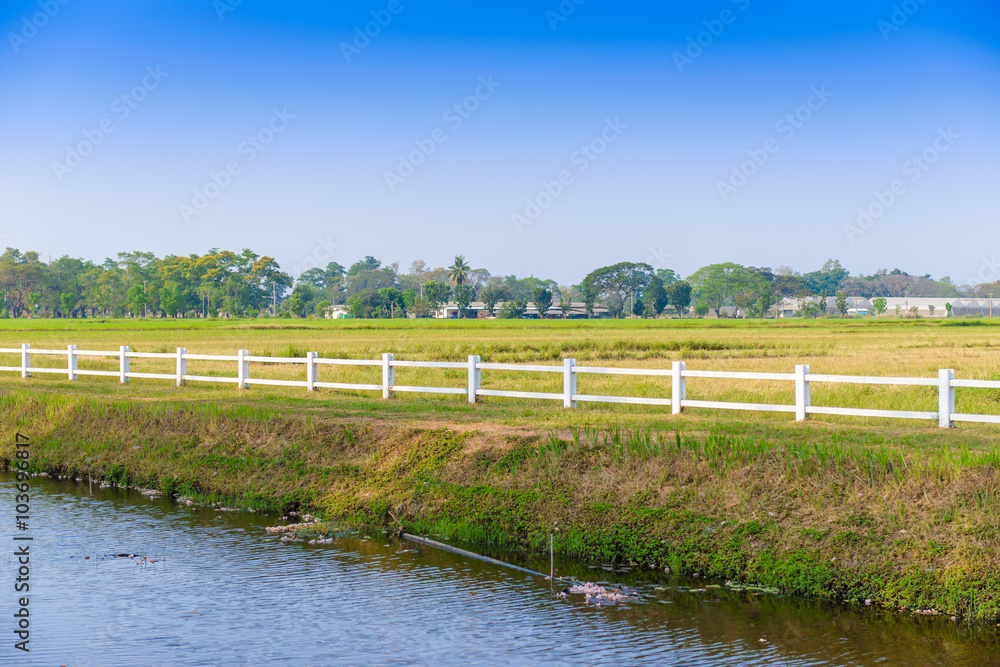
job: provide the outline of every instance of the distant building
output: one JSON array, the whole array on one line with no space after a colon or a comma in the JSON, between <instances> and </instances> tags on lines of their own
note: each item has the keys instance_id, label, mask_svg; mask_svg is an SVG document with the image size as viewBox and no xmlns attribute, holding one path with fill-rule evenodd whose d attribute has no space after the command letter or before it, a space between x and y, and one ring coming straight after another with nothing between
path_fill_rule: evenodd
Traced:
<instances>
[{"instance_id":1,"label":"distant building","mask_svg":"<svg viewBox=\"0 0 1000 667\"><path fill-rule=\"evenodd\" d=\"M921 317L949 317L948 305L951 304L951 317L962 317L971 315L990 316L1000 316L1000 299L992 300L987 298L929 297L886 297L886 315L893 316L898 315L903 316L916 314ZM820 297L807 297L803 298L784 298L777 304L778 316L783 318L799 316L803 305L809 303L820 304ZM874 297L870 299L862 297L848 297L848 316L875 316ZM826 298L826 313L830 315L838 314L835 296Z\"/></svg>"},{"instance_id":2,"label":"distant building","mask_svg":"<svg viewBox=\"0 0 1000 667\"><path fill-rule=\"evenodd\" d=\"M460 309L453 301L439 307L434 314L435 318L448 319L458 318ZM584 302L572 302L566 317L572 319L583 319L588 318ZM489 317L483 302L475 301L468 306L469 318L483 319ZM556 302L546 311L544 319L562 319L564 315ZM595 304L593 308L593 318L607 318L611 315L606 307ZM524 317L529 318L539 319L538 311L533 304L529 301ZM498 314L502 308L503 302L498 302L495 307L494 314Z\"/></svg>"},{"instance_id":3,"label":"distant building","mask_svg":"<svg viewBox=\"0 0 1000 667\"><path fill-rule=\"evenodd\" d=\"M327 319L350 319L353 317L346 305L332 305L326 307L324 310L324 317Z\"/></svg>"}]
</instances>

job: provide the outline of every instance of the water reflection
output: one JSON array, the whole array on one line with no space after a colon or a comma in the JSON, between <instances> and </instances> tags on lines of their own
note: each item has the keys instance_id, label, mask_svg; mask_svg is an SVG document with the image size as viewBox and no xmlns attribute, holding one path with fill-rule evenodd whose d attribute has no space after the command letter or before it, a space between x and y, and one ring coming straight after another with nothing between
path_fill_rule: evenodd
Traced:
<instances>
[{"instance_id":1,"label":"water reflection","mask_svg":"<svg viewBox=\"0 0 1000 667\"><path fill-rule=\"evenodd\" d=\"M617 575L569 562L559 563L560 572L588 579L605 579L636 585L647 597L643 604L589 608L580 599L556 600L548 583L536 577L377 536L340 540L332 545L282 544L263 530L274 518L182 507L119 490L98 491L89 499L85 484L34 479L31 660L16 664L106 665L157 664L199 665L484 664L793 665L997 665L994 636L937 618L914 618L867 609L855 610L717 589L693 592L678 589L694 582L656 580L656 573L639 572ZM123 553L155 557L155 563L103 556ZM520 563L546 571L549 563ZM10 545L12 527L5 525L4 540ZM12 657L9 647L3 647L0 662ZM5 572L12 572L10 556L4 558Z\"/></svg>"}]
</instances>

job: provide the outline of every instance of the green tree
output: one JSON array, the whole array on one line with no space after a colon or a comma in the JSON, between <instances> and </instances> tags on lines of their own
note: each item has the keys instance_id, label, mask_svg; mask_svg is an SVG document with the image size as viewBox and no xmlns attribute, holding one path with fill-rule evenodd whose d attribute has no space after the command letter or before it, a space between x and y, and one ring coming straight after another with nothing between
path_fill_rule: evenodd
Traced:
<instances>
[{"instance_id":1,"label":"green tree","mask_svg":"<svg viewBox=\"0 0 1000 667\"><path fill-rule=\"evenodd\" d=\"M464 256L456 255L453 263L449 269L449 276L456 287L462 285L465 281L470 270L470 266L466 262Z\"/></svg>"},{"instance_id":2,"label":"green tree","mask_svg":"<svg viewBox=\"0 0 1000 667\"><path fill-rule=\"evenodd\" d=\"M873 299L872 302L873 308L877 316L883 316L887 311L887 298L880 296Z\"/></svg>"},{"instance_id":3,"label":"green tree","mask_svg":"<svg viewBox=\"0 0 1000 667\"><path fill-rule=\"evenodd\" d=\"M127 290L127 297L129 309L133 316L140 317L144 315L145 301L144 289L142 285L134 285Z\"/></svg>"},{"instance_id":4,"label":"green tree","mask_svg":"<svg viewBox=\"0 0 1000 667\"><path fill-rule=\"evenodd\" d=\"M366 289L348 298L347 302L347 306L352 316L357 319L367 319L376 317L376 311L383 305L382 298L376 289Z\"/></svg>"},{"instance_id":5,"label":"green tree","mask_svg":"<svg viewBox=\"0 0 1000 667\"><path fill-rule=\"evenodd\" d=\"M667 291L661 278L657 276L653 276L650 280L643 294L643 299L646 304L646 308L645 313L647 317L659 318L669 301L669 296Z\"/></svg>"},{"instance_id":6,"label":"green tree","mask_svg":"<svg viewBox=\"0 0 1000 667\"><path fill-rule=\"evenodd\" d=\"M404 305L408 311L412 311L419 296L414 288L407 288L402 291Z\"/></svg>"},{"instance_id":7,"label":"green tree","mask_svg":"<svg viewBox=\"0 0 1000 667\"><path fill-rule=\"evenodd\" d=\"M308 303L302 292L293 292L290 298L289 305L289 311L295 315L301 317L305 317L305 310Z\"/></svg>"},{"instance_id":8,"label":"green tree","mask_svg":"<svg viewBox=\"0 0 1000 667\"><path fill-rule=\"evenodd\" d=\"M327 280L325 272L322 268L315 267L302 272L298 277L298 281L302 283L309 284L318 288L327 288Z\"/></svg>"},{"instance_id":9,"label":"green tree","mask_svg":"<svg viewBox=\"0 0 1000 667\"><path fill-rule=\"evenodd\" d=\"M844 291L838 291L835 296L835 301L837 309L840 313L841 317L846 317L849 309L849 305L847 295Z\"/></svg>"},{"instance_id":10,"label":"green tree","mask_svg":"<svg viewBox=\"0 0 1000 667\"><path fill-rule=\"evenodd\" d=\"M471 285L465 284L458 284L454 289L454 296L456 304L459 309L459 317L463 318L467 317L470 303L475 299L475 291Z\"/></svg>"},{"instance_id":11,"label":"green tree","mask_svg":"<svg viewBox=\"0 0 1000 667\"><path fill-rule=\"evenodd\" d=\"M404 318L406 314L404 296L401 291L393 287L378 289L379 302L373 315L378 318Z\"/></svg>"},{"instance_id":12,"label":"green tree","mask_svg":"<svg viewBox=\"0 0 1000 667\"><path fill-rule=\"evenodd\" d=\"M60 295L60 305L62 313L66 317L72 317L73 312L75 311L78 297L75 293L69 292L65 292Z\"/></svg>"},{"instance_id":13,"label":"green tree","mask_svg":"<svg viewBox=\"0 0 1000 667\"><path fill-rule=\"evenodd\" d=\"M347 272L347 276L352 276L365 271L377 271L381 266L382 262L371 256L366 256L364 259L352 265Z\"/></svg>"},{"instance_id":14,"label":"green tree","mask_svg":"<svg viewBox=\"0 0 1000 667\"><path fill-rule=\"evenodd\" d=\"M492 285L488 285L480 292L480 297L483 302L485 309L490 317L494 317L495 313L496 304L499 300L501 295L500 290L496 287Z\"/></svg>"},{"instance_id":15,"label":"green tree","mask_svg":"<svg viewBox=\"0 0 1000 667\"><path fill-rule=\"evenodd\" d=\"M747 307L756 300L755 296L760 278L759 274L741 265L734 263L723 263L705 266L694 273L688 280L698 295L698 301L706 303L708 307L716 312L716 317L720 316L721 308L727 304L730 300L734 300L738 294Z\"/></svg>"},{"instance_id":16,"label":"green tree","mask_svg":"<svg viewBox=\"0 0 1000 667\"><path fill-rule=\"evenodd\" d=\"M544 287L538 286L532 292L532 300L540 319L544 319L548 311L552 304L553 298L552 292Z\"/></svg>"},{"instance_id":17,"label":"green tree","mask_svg":"<svg viewBox=\"0 0 1000 667\"><path fill-rule=\"evenodd\" d=\"M437 310L441 304L447 303L451 294L451 287L446 283L436 281L432 280L427 283L424 288L424 295L433 310Z\"/></svg>"},{"instance_id":18,"label":"green tree","mask_svg":"<svg viewBox=\"0 0 1000 667\"><path fill-rule=\"evenodd\" d=\"M522 298L515 298L504 302L500 308L499 317L502 319L518 319L524 316L527 308L527 300Z\"/></svg>"},{"instance_id":19,"label":"green tree","mask_svg":"<svg viewBox=\"0 0 1000 667\"><path fill-rule=\"evenodd\" d=\"M672 269L660 268L655 271L656 277L660 279L665 287L666 287L680 281L680 276L674 271Z\"/></svg>"},{"instance_id":20,"label":"green tree","mask_svg":"<svg viewBox=\"0 0 1000 667\"><path fill-rule=\"evenodd\" d=\"M180 288L175 282L169 282L164 284L161 295L161 307L166 315L172 317L177 317L181 310L182 301Z\"/></svg>"},{"instance_id":21,"label":"green tree","mask_svg":"<svg viewBox=\"0 0 1000 667\"><path fill-rule=\"evenodd\" d=\"M810 287L814 293L826 292L827 294L834 293L840 289L842 282L850 276L850 273L842 266L838 260L829 259L819 270L805 274L802 278Z\"/></svg>"},{"instance_id":22,"label":"green tree","mask_svg":"<svg viewBox=\"0 0 1000 667\"><path fill-rule=\"evenodd\" d=\"M733 300L743 317L765 317L769 309L776 301L776 296L773 286L773 273L768 269L750 267L734 271L731 277L733 284Z\"/></svg>"},{"instance_id":23,"label":"green tree","mask_svg":"<svg viewBox=\"0 0 1000 667\"><path fill-rule=\"evenodd\" d=\"M692 287L687 281L680 281L670 285L668 289L668 297L670 305L672 305L679 316L683 317L684 313L691 303Z\"/></svg>"},{"instance_id":24,"label":"green tree","mask_svg":"<svg viewBox=\"0 0 1000 667\"><path fill-rule=\"evenodd\" d=\"M650 265L643 263L622 262L614 265L597 269L589 274L585 280L593 285L605 305L616 317L620 317L626 306L629 298L639 297L653 275L653 270Z\"/></svg>"}]
</instances>

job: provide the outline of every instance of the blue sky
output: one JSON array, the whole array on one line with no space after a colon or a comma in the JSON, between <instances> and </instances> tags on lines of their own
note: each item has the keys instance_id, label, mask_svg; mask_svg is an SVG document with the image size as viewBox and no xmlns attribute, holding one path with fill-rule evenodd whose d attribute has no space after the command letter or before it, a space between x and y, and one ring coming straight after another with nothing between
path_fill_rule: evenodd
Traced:
<instances>
[{"instance_id":1,"label":"blue sky","mask_svg":"<svg viewBox=\"0 0 1000 667\"><path fill-rule=\"evenodd\" d=\"M7 0L0 11L0 86L1 243L56 257L65 254L100 260L122 250L150 250L162 255L248 247L275 256L286 270L302 269L317 259L347 264L367 254L407 267L414 258L445 266L456 253L496 273L533 274L575 283L592 268L620 261L646 261L687 275L705 264L724 261L811 271L833 256L854 273L894 267L965 282L985 260L1000 254L1000 5L986 0L802 3L751 0L675 3L541 1L468 3L409 0L334 3L209 0L166 2Z\"/></svg>"}]
</instances>

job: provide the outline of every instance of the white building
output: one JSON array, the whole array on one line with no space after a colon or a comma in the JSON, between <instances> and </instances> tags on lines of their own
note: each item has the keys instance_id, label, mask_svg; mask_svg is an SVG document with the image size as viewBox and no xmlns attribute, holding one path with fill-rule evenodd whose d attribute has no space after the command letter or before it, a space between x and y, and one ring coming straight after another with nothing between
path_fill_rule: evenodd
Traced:
<instances>
[{"instance_id":1,"label":"white building","mask_svg":"<svg viewBox=\"0 0 1000 667\"><path fill-rule=\"evenodd\" d=\"M439 307L434 314L435 318L449 319L458 318L460 309L453 301ZM565 317L574 319L587 318L586 308L584 302L573 302ZM468 309L471 318L488 318L489 316L483 302L479 301L470 302ZM558 303L554 303L545 314L545 319L563 319L563 314ZM606 318L610 316L608 309L596 303L592 309L594 318ZM533 303L529 301L524 317L529 318L539 318L539 314ZM504 302L497 302L494 311L494 315L499 314Z\"/></svg>"},{"instance_id":2,"label":"white building","mask_svg":"<svg viewBox=\"0 0 1000 667\"><path fill-rule=\"evenodd\" d=\"M327 319L348 319L352 317L351 313L346 305L332 305L324 308L324 317Z\"/></svg>"}]
</instances>

